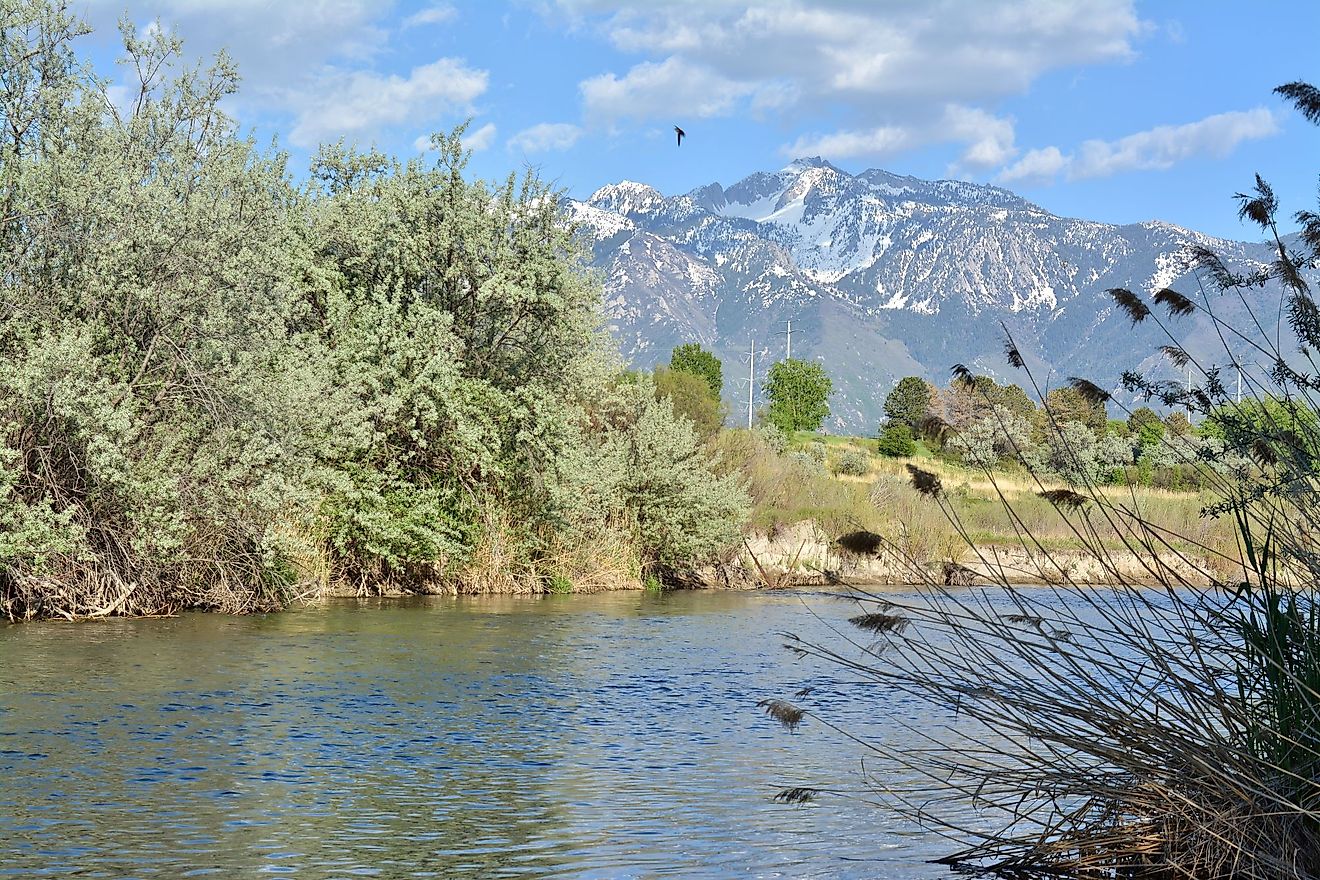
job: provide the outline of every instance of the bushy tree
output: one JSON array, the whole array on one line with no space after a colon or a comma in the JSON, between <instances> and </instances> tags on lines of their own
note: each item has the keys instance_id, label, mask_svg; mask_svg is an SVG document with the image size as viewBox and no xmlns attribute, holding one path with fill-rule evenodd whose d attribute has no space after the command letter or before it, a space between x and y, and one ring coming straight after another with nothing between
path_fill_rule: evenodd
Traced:
<instances>
[{"instance_id":1,"label":"bushy tree","mask_svg":"<svg viewBox=\"0 0 1320 880\"><path fill-rule=\"evenodd\" d=\"M1095 434L1089 426L1077 421L1060 423L1055 429L1046 432L1044 439L1037 448L1037 458L1030 463L1034 468L1048 471L1057 475L1072 486L1084 486L1094 484L1099 480L1104 469L1099 457L1098 442Z\"/></svg>"},{"instance_id":2,"label":"bushy tree","mask_svg":"<svg viewBox=\"0 0 1320 880\"><path fill-rule=\"evenodd\" d=\"M829 412L828 399L833 385L821 364L794 359L789 359L774 364L769 370L764 388L770 402L767 411L767 420L781 431L818 430Z\"/></svg>"},{"instance_id":3,"label":"bushy tree","mask_svg":"<svg viewBox=\"0 0 1320 880\"><path fill-rule=\"evenodd\" d=\"M1039 430L1043 433L1048 433L1050 421L1057 425L1069 423L1078 423L1084 425L1095 434L1102 433L1107 425L1107 416L1104 404L1089 399L1075 388L1067 386L1050 389L1046 394L1041 416L1038 420Z\"/></svg>"},{"instance_id":4,"label":"bushy tree","mask_svg":"<svg viewBox=\"0 0 1320 880\"><path fill-rule=\"evenodd\" d=\"M1177 435L1182 435L1192 432L1192 425L1185 412L1178 410L1174 410L1165 418L1164 422L1169 431Z\"/></svg>"},{"instance_id":5,"label":"bushy tree","mask_svg":"<svg viewBox=\"0 0 1320 880\"><path fill-rule=\"evenodd\" d=\"M927 382L919 377L911 376L902 378L886 397L883 408L888 425L902 424L913 430L917 429L928 414L934 398L933 390Z\"/></svg>"},{"instance_id":6,"label":"bushy tree","mask_svg":"<svg viewBox=\"0 0 1320 880\"><path fill-rule=\"evenodd\" d=\"M961 453L963 459L969 466L986 469L994 468L1005 457L1020 461L1028 460L1035 452L1031 423L1025 418L1000 404L990 413L982 417L954 436L950 441L950 446Z\"/></svg>"},{"instance_id":7,"label":"bushy tree","mask_svg":"<svg viewBox=\"0 0 1320 880\"><path fill-rule=\"evenodd\" d=\"M1230 448L1255 447L1267 457L1292 456L1300 452L1320 459L1320 413L1303 398L1262 395L1237 402L1225 401L1211 410L1200 427L1201 435L1225 441Z\"/></svg>"},{"instance_id":8,"label":"bushy tree","mask_svg":"<svg viewBox=\"0 0 1320 880\"><path fill-rule=\"evenodd\" d=\"M889 457L909 457L915 454L916 446L912 432L906 423L899 422L888 426L880 433L877 449L880 454Z\"/></svg>"},{"instance_id":9,"label":"bushy tree","mask_svg":"<svg viewBox=\"0 0 1320 880\"><path fill-rule=\"evenodd\" d=\"M1019 416L1031 417L1036 411L1035 404L1021 387L1011 383L1002 385L986 375L972 376L969 381L956 381L941 393L939 403L945 420L956 429L960 430L993 413L998 405Z\"/></svg>"},{"instance_id":10,"label":"bushy tree","mask_svg":"<svg viewBox=\"0 0 1320 880\"><path fill-rule=\"evenodd\" d=\"M666 397L671 400L674 413L691 421L701 437L710 439L725 422L727 410L719 398L711 394L709 386L704 378L693 373L677 369L667 369L662 367L655 370L653 378L656 397Z\"/></svg>"},{"instance_id":11,"label":"bushy tree","mask_svg":"<svg viewBox=\"0 0 1320 880\"><path fill-rule=\"evenodd\" d=\"M315 335L305 331L304 280L316 274L301 228L301 197L288 184L281 158L257 152L220 108L237 87L237 75L223 55L211 67L179 69L179 43L162 30L143 37L124 27L125 64L140 81L124 108L109 99L109 85L88 74L73 55L71 41L86 30L57 6L23 0L0 6L0 104L5 122L0 129L0 330L0 611L13 615L133 613L197 605L236 609L279 605L289 581L281 561L303 527L326 473L321 464L338 440L328 429L343 397L329 386ZM350 414L343 431L353 437L357 424Z\"/></svg>"},{"instance_id":12,"label":"bushy tree","mask_svg":"<svg viewBox=\"0 0 1320 880\"><path fill-rule=\"evenodd\" d=\"M722 392L722 362L712 353L705 350L697 343L687 343L674 349L671 354L670 369L684 372L701 377L706 383L712 395L718 400Z\"/></svg>"},{"instance_id":13,"label":"bushy tree","mask_svg":"<svg viewBox=\"0 0 1320 880\"><path fill-rule=\"evenodd\" d=\"M689 420L675 416L671 398L656 396L648 381L623 384L594 404L594 421L603 415L606 429L587 439L592 456L606 461L610 478L592 480L599 487L617 480L617 499L635 529L642 567L684 568L714 556L737 540L750 503L736 475L715 476L710 455L703 450L702 439Z\"/></svg>"},{"instance_id":14,"label":"bushy tree","mask_svg":"<svg viewBox=\"0 0 1320 880\"><path fill-rule=\"evenodd\" d=\"M1108 433L1097 439L1096 450L1097 459L1101 470L1127 467L1133 463L1136 444L1131 436L1124 437L1114 433Z\"/></svg>"}]
</instances>

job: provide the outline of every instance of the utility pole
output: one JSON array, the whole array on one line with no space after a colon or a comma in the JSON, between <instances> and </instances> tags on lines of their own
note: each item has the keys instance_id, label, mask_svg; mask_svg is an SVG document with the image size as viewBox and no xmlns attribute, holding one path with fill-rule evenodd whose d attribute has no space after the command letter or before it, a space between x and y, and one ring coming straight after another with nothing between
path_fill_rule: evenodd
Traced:
<instances>
[{"instance_id":1,"label":"utility pole","mask_svg":"<svg viewBox=\"0 0 1320 880\"><path fill-rule=\"evenodd\" d=\"M1190 394L1192 387L1192 369L1190 365L1188 366L1187 381L1187 394L1186 413L1189 425L1192 421L1192 414L1190 405L1191 401Z\"/></svg>"},{"instance_id":2,"label":"utility pole","mask_svg":"<svg viewBox=\"0 0 1320 880\"><path fill-rule=\"evenodd\" d=\"M787 333L786 356L786 360L791 360L791 346L792 324L791 319L787 321Z\"/></svg>"},{"instance_id":3,"label":"utility pole","mask_svg":"<svg viewBox=\"0 0 1320 880\"><path fill-rule=\"evenodd\" d=\"M755 383L755 345L754 336L751 339L749 384L748 389L747 420L747 425L748 429L752 429L753 409L753 399Z\"/></svg>"}]
</instances>

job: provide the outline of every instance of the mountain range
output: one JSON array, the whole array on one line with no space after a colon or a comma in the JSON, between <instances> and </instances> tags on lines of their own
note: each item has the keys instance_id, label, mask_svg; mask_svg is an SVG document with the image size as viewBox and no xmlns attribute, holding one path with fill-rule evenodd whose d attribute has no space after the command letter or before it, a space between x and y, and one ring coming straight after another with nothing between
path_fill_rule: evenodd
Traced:
<instances>
[{"instance_id":1,"label":"mountain range","mask_svg":"<svg viewBox=\"0 0 1320 880\"><path fill-rule=\"evenodd\" d=\"M1151 321L1134 328L1105 291L1123 286L1148 298L1165 286L1199 297L1193 247L1211 247L1235 268L1252 269L1274 258L1268 246L1215 238L1162 221L1118 225L1057 216L1003 188L959 181L930 181L874 169L852 175L819 158L806 158L773 172L755 172L727 188L715 183L670 198L642 183L627 181L604 186L585 201L569 201L567 208L604 283L607 321L627 360L643 368L667 362L674 346L697 341L722 358L732 423L745 419L751 350L757 353L756 407L765 367L788 354L790 320L792 357L821 361L835 384L828 429L864 434L876 431L884 398L900 377L914 374L944 386L954 363L1026 387L1026 377L1006 364L1003 328L1008 328L1040 385L1056 385L1078 375L1115 390L1124 369L1174 375L1156 350L1171 340ZM1209 363L1226 359L1210 321L1198 316L1178 326L1183 346ZM1247 318L1241 302L1211 292L1222 316ZM1257 293L1271 313L1279 294Z\"/></svg>"}]
</instances>

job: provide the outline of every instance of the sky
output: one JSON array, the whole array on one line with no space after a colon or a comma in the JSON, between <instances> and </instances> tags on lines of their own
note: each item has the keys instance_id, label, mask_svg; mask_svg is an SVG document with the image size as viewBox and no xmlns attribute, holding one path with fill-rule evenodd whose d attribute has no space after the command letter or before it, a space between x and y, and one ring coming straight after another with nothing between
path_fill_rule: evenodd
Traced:
<instances>
[{"instance_id":1,"label":"sky","mask_svg":"<svg viewBox=\"0 0 1320 880\"><path fill-rule=\"evenodd\" d=\"M431 134L464 123L475 175L496 179L530 167L577 199L620 179L642 181L671 196L717 181L726 186L755 171L775 171L797 157L822 156L850 173L874 167L925 178L954 178L1006 187L1057 214L1120 223L1161 219L1227 238L1256 239L1260 234L1237 219L1233 194L1251 187L1257 171L1273 184L1286 213L1315 208L1320 134L1271 91L1295 79L1320 84L1320 3L1304 0L1126 2L1117 0L595 0L70 0L71 7L94 27L81 49L103 76L123 81L117 21L123 16L139 28L164 27L181 37L192 63L225 49L239 65L244 87L226 106L245 130L288 151L297 174L321 144L341 139L408 157L425 153ZM674 125L688 133L681 147L675 145Z\"/></svg>"}]
</instances>

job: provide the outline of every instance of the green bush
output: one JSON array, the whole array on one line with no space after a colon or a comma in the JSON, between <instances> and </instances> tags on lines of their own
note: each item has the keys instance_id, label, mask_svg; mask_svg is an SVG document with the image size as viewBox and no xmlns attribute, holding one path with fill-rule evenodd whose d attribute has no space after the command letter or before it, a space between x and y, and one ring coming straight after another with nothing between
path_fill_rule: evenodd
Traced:
<instances>
[{"instance_id":1,"label":"green bush","mask_svg":"<svg viewBox=\"0 0 1320 880\"><path fill-rule=\"evenodd\" d=\"M901 423L895 423L886 427L880 436L877 449L880 454L889 457L910 457L916 452L916 446L911 430L908 425Z\"/></svg>"}]
</instances>

